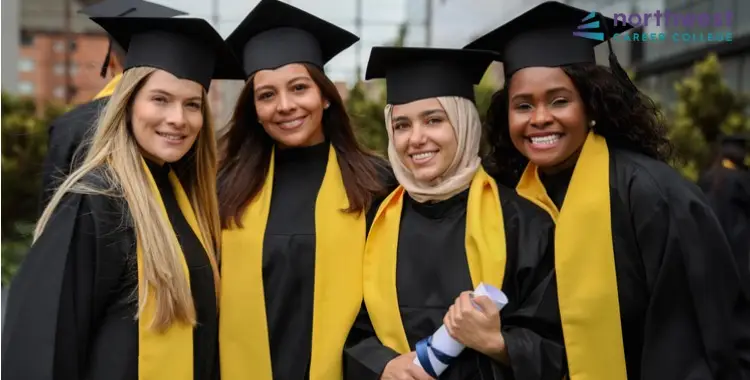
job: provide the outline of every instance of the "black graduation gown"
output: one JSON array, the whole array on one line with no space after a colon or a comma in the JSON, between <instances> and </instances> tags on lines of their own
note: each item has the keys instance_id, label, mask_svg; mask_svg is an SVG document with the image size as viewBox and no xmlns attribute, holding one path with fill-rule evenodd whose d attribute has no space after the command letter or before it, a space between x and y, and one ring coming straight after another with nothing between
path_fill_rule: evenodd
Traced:
<instances>
[{"instance_id":1,"label":"black graduation gown","mask_svg":"<svg viewBox=\"0 0 750 380\"><path fill-rule=\"evenodd\" d=\"M706 194L712 208L719 220L726 234L738 265L742 271L750 271L750 171L743 167L735 169L729 169L721 166L706 173L698 183ZM750 283L750 277L744 280Z\"/></svg>"},{"instance_id":2,"label":"black graduation gown","mask_svg":"<svg viewBox=\"0 0 750 380\"><path fill-rule=\"evenodd\" d=\"M39 208L41 213L62 181L72 172L71 168L77 166L85 156L85 148L78 152L78 148L82 146L85 139L93 134L97 118L108 102L109 97L102 97L76 107L54 120L48 128L48 150L43 164L42 177L42 191ZM77 161L74 162L74 155Z\"/></svg>"},{"instance_id":3,"label":"black graduation gown","mask_svg":"<svg viewBox=\"0 0 750 380\"><path fill-rule=\"evenodd\" d=\"M557 296L546 291L549 278L537 275L553 269L554 265L552 238L554 231L551 219L545 212L516 194L513 190L499 185L505 230L507 258L503 289L510 301L501 312L502 328L512 365L511 369L467 347L440 377L441 380L494 379L534 380L539 379L561 380L563 352L561 331L539 309L538 304L531 304L524 301L532 297L544 299ZM418 203L405 194L399 234L396 272L397 292L401 318L410 348L413 352L417 342L433 334L443 323L443 317L462 291L473 290L465 248L466 211L468 194L467 190L450 199L435 203ZM345 378L353 380L379 379L387 363L399 354L381 343L375 335L365 309L353 328L361 338L360 342L351 342L345 353Z\"/></svg>"},{"instance_id":4,"label":"black graduation gown","mask_svg":"<svg viewBox=\"0 0 750 380\"><path fill-rule=\"evenodd\" d=\"M610 148L610 191L614 253L626 367L629 379L656 380L717 379L750 379L750 306L741 286L737 267L726 239L717 220L698 187L683 178L669 166L640 154ZM551 176L541 176L547 192L560 209L573 169ZM545 319L560 322L558 301L556 297L548 297L538 302L539 310L545 310ZM551 280L545 293L557 294L556 282ZM554 280L554 271L545 274Z\"/></svg>"},{"instance_id":5,"label":"black graduation gown","mask_svg":"<svg viewBox=\"0 0 750 380\"><path fill-rule=\"evenodd\" d=\"M313 302L316 243L315 206L319 190L325 175L329 152L329 143L325 142L311 147L280 149L275 150L275 165L271 203L264 237L263 254L263 277L270 351L274 379L283 380L308 379L312 347Z\"/></svg>"},{"instance_id":6,"label":"black graduation gown","mask_svg":"<svg viewBox=\"0 0 750 380\"><path fill-rule=\"evenodd\" d=\"M138 323L134 318L137 311L137 274L134 230L128 216L127 207L121 200L101 195L85 195L68 193L56 209L43 234L31 248L10 288L7 304L7 312L2 335L2 378L12 380L138 380ZM213 380L218 378L218 322L212 270L205 252L179 210L164 170L155 167L153 172L186 258L199 323L194 332L194 371L196 380ZM101 184L101 180L92 175L85 179Z\"/></svg>"}]
</instances>

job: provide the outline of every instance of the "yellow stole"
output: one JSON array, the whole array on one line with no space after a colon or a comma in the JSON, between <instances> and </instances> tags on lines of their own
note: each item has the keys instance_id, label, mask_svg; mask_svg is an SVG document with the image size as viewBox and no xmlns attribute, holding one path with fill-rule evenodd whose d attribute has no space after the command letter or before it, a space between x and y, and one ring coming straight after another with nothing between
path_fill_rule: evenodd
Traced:
<instances>
[{"instance_id":1,"label":"yellow stole","mask_svg":"<svg viewBox=\"0 0 750 380\"><path fill-rule=\"evenodd\" d=\"M736 170L736 166L731 160L727 159L722 159L721 163L723 167L729 169Z\"/></svg>"},{"instance_id":2,"label":"yellow stole","mask_svg":"<svg viewBox=\"0 0 750 380\"><path fill-rule=\"evenodd\" d=\"M118 83L119 83L122 77L122 73L116 75L113 79L109 81L105 87L91 100L95 100L100 98L111 96Z\"/></svg>"},{"instance_id":3,"label":"yellow stole","mask_svg":"<svg viewBox=\"0 0 750 380\"><path fill-rule=\"evenodd\" d=\"M155 312L155 303L152 298L155 293L150 285L145 283L143 276L142 265L143 253L140 244L136 244L137 248L138 283L139 289L149 285L148 294L144 309L138 321L139 329L139 341L138 376L139 380L155 380L159 379L182 380L193 380L193 327L184 323L176 322L165 331L160 333L148 328ZM174 173L170 171L169 176L179 207L191 228L205 249L206 243L200 232L196 218L188 198L179 180ZM150 171L144 160L142 165L151 187L152 192L161 206L164 216L169 217L158 188ZM184 256L180 256L185 276L189 279L189 272ZM175 245L179 246L179 242L174 232L170 237Z\"/></svg>"},{"instance_id":4,"label":"yellow stole","mask_svg":"<svg viewBox=\"0 0 750 380\"><path fill-rule=\"evenodd\" d=\"M316 240L314 299L310 380L343 379L342 356L345 341L361 306L362 298L362 255L365 244L365 214L344 213L349 204L334 148L331 145L324 179L317 197L315 210ZM249 205L242 218L243 229L234 228L223 231L222 283L220 328L221 375L223 380L272 380L272 372L264 297L263 270L263 243L271 201L274 172L274 153L272 152L269 170L262 188Z\"/></svg>"},{"instance_id":5,"label":"yellow stole","mask_svg":"<svg viewBox=\"0 0 750 380\"><path fill-rule=\"evenodd\" d=\"M365 304L377 336L384 345L402 354L410 351L400 315L396 285L396 275L398 240L403 203L404 188L400 186L383 201L371 228L365 250L363 275ZM502 211L496 183L480 166L470 184L467 208L465 244L469 270L474 288L482 282L501 288L504 277L506 258L505 232Z\"/></svg>"},{"instance_id":6,"label":"yellow stole","mask_svg":"<svg viewBox=\"0 0 750 380\"><path fill-rule=\"evenodd\" d=\"M555 247L555 264L560 312L571 380L627 380L622 334L611 225L609 152L606 140L590 131L575 167L565 198L562 210L558 210L546 191L538 176L537 167L531 163L527 166L517 187L518 193L547 211L556 222Z\"/></svg>"}]
</instances>

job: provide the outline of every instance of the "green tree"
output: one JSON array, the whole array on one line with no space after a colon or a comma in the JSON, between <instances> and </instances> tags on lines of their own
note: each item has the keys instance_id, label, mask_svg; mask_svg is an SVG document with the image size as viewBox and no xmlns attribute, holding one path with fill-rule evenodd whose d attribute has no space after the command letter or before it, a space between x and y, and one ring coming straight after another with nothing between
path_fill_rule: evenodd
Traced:
<instances>
[{"instance_id":1,"label":"green tree","mask_svg":"<svg viewBox=\"0 0 750 380\"><path fill-rule=\"evenodd\" d=\"M2 220L0 226L2 237L2 283L7 284L29 246L34 223L37 217L41 183L41 171L47 145L47 127L52 119L60 114L63 110L54 106L46 107L40 116L32 99L18 97L2 94L1 102L2 174Z\"/></svg>"},{"instance_id":2,"label":"green tree","mask_svg":"<svg viewBox=\"0 0 750 380\"><path fill-rule=\"evenodd\" d=\"M720 62L715 54L711 53L702 61L697 63L693 68L692 74L675 84L678 99L669 116L670 126L670 137L676 148L677 161L674 165L687 177L695 181L701 170L705 169L711 162L716 153L718 137L722 134L750 131L750 122L744 113L749 104L747 97L736 93L728 86L722 75Z\"/></svg>"}]
</instances>

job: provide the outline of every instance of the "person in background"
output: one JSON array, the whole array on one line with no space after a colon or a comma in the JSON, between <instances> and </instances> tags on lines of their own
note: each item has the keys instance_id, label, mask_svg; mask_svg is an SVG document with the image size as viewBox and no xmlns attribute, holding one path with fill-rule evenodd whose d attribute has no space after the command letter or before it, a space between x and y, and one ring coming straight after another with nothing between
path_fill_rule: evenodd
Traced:
<instances>
[{"instance_id":1,"label":"person in background","mask_svg":"<svg viewBox=\"0 0 750 380\"><path fill-rule=\"evenodd\" d=\"M129 46L124 74L103 111L84 161L57 189L38 222L33 243L11 285L2 340L2 375L4 379L66 380L218 380L218 320L220 228L216 192L216 146L207 93L212 79L232 78L243 73L240 65L222 38L205 19L193 18L114 17L93 19L122 46Z\"/></svg>"},{"instance_id":2,"label":"person in background","mask_svg":"<svg viewBox=\"0 0 750 380\"><path fill-rule=\"evenodd\" d=\"M626 380L745 379L750 368L750 304L735 261L722 228L699 188L667 164L671 149L664 120L652 100L638 90L619 65L610 45L609 68L596 65L594 45L632 27L615 25L613 19L555 1L545 2L465 46L469 49L488 49L500 53L507 85L494 96L487 119L495 164L500 166L501 178L518 178L517 192L546 210L556 222L554 271L550 271L549 291L557 295L538 307L550 319L558 319L564 338L566 371L570 380L591 379ZM584 37L575 34L582 22L598 23L599 29Z\"/></svg>"},{"instance_id":3,"label":"person in background","mask_svg":"<svg viewBox=\"0 0 750 380\"><path fill-rule=\"evenodd\" d=\"M340 379L342 371L342 350L362 303L362 259L367 229L367 215L378 199L388 194L388 178L392 176L386 160L365 151L357 141L342 100L335 86L323 71L324 64L357 41L358 37L320 18L278 0L262 0L226 39L244 65L246 85L239 98L227 131L220 140L221 155L218 179L218 193L223 231L222 239L221 370L223 380L297 380L304 379L319 380Z\"/></svg>"},{"instance_id":4,"label":"person in background","mask_svg":"<svg viewBox=\"0 0 750 380\"><path fill-rule=\"evenodd\" d=\"M41 190L39 209L43 210L60 184L80 163L85 156L85 140L93 135L96 119L107 103L111 95L122 76L122 68L125 64L125 48L117 43L112 37L108 35L109 45L101 70L100 75L105 79L108 74L113 77L102 90L89 102L79 105L52 121L48 128L48 147L42 169ZM80 12L90 17L172 17L187 14L181 11L157 4L141 0L106 0L83 8Z\"/></svg>"},{"instance_id":5,"label":"person in background","mask_svg":"<svg viewBox=\"0 0 750 380\"><path fill-rule=\"evenodd\" d=\"M738 264L742 271L750 271L750 171L745 163L749 153L750 136L737 135L723 136L720 141L719 152L713 165L697 182L705 193L726 234ZM750 277L745 280L750 285Z\"/></svg>"}]
</instances>

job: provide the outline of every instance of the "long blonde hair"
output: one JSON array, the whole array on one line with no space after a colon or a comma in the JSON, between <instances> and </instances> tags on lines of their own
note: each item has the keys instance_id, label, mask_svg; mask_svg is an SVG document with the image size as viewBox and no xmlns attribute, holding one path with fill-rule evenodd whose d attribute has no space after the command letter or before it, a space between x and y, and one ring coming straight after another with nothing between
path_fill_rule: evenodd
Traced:
<instances>
[{"instance_id":1,"label":"long blonde hair","mask_svg":"<svg viewBox=\"0 0 750 380\"><path fill-rule=\"evenodd\" d=\"M152 328L163 332L175 321L196 325L196 314L188 277L184 273L181 248L164 236L174 236L174 231L152 192L148 178L142 164L142 154L129 126L129 109L136 95L146 81L158 69L143 67L127 70L114 91L100 117L87 154L79 168L70 174L57 190L36 225L34 241L42 234L55 209L66 193L102 194L124 198L127 203L139 245L142 250L142 277L154 289L155 315L150 323ZM207 96L204 90L202 106L203 126L190 153L172 165L184 187L196 216L200 232L204 239L213 270L218 295L219 276L217 263L220 249L220 229L216 188L216 141ZM108 188L98 188L81 180L89 173L100 168L104 168L103 176ZM139 286L138 319L145 305L148 286Z\"/></svg>"}]
</instances>

